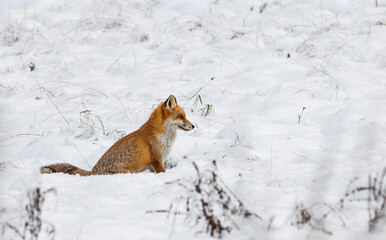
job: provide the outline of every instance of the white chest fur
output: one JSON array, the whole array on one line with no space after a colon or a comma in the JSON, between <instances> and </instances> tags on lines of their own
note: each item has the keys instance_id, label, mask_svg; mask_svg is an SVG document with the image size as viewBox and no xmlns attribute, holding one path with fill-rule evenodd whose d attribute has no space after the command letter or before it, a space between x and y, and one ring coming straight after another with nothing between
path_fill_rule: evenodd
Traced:
<instances>
[{"instance_id":1,"label":"white chest fur","mask_svg":"<svg viewBox=\"0 0 386 240\"><path fill-rule=\"evenodd\" d=\"M165 159L168 155L170 153L171 149L176 137L177 131L177 126L170 121L166 121L168 122L165 122L165 128L166 130L164 134L159 134L157 137L158 141L160 141L161 142L163 146L162 151L162 159L165 160Z\"/></svg>"}]
</instances>

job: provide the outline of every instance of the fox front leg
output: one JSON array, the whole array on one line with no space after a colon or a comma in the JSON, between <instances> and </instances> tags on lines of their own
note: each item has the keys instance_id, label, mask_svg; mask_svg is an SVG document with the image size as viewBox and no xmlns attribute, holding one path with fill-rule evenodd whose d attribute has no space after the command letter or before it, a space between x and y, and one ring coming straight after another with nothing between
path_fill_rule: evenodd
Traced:
<instances>
[{"instance_id":1,"label":"fox front leg","mask_svg":"<svg viewBox=\"0 0 386 240\"><path fill-rule=\"evenodd\" d=\"M156 173L165 172L164 165L162 161L162 160L160 161L156 161L151 164L154 169Z\"/></svg>"}]
</instances>

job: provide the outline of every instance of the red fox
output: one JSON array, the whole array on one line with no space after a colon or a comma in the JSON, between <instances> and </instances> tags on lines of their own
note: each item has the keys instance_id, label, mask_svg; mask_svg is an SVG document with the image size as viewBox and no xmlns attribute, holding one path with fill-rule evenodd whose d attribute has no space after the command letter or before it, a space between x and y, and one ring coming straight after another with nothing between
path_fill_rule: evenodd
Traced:
<instances>
[{"instance_id":1,"label":"red fox","mask_svg":"<svg viewBox=\"0 0 386 240\"><path fill-rule=\"evenodd\" d=\"M176 129L187 131L194 129L194 125L186 119L184 110L178 105L175 97L171 94L166 101L161 103L154 111L151 115L148 121L137 130L119 140L108 149L91 171L87 171L66 163L61 163L45 166L41 168L41 173L50 173L61 172L74 175L79 174L82 176L125 173L133 173L141 171L151 165L156 173L165 172L164 164L163 162L169 153L176 136Z\"/></svg>"}]
</instances>

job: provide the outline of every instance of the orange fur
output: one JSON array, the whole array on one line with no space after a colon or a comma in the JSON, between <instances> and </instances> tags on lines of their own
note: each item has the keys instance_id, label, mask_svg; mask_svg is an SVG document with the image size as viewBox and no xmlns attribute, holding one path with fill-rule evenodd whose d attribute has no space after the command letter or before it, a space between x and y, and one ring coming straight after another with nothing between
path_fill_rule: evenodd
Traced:
<instances>
[{"instance_id":1,"label":"orange fur","mask_svg":"<svg viewBox=\"0 0 386 240\"><path fill-rule=\"evenodd\" d=\"M62 163L46 166L41 168L41 173L45 173L62 172L70 174L79 174L83 176L105 174L128 173L132 173L140 171L151 165L157 173L165 171L163 162L168 154L176 136L176 130L180 129L188 131L194 128L193 124L187 120L184 111L177 103L175 98L172 94L166 101L161 103L154 111L151 115L148 121L137 130L119 140L109 148L93 168L90 172L76 167L66 163Z\"/></svg>"}]
</instances>

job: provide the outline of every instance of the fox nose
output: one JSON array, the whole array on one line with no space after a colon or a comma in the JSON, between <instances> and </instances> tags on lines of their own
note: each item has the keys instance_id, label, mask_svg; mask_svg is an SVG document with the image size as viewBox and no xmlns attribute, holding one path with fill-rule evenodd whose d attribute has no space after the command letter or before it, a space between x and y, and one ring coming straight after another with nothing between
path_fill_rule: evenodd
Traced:
<instances>
[{"instance_id":1,"label":"fox nose","mask_svg":"<svg viewBox=\"0 0 386 240\"><path fill-rule=\"evenodd\" d=\"M194 125L190 125L192 126L192 130L193 129L196 127Z\"/></svg>"}]
</instances>

